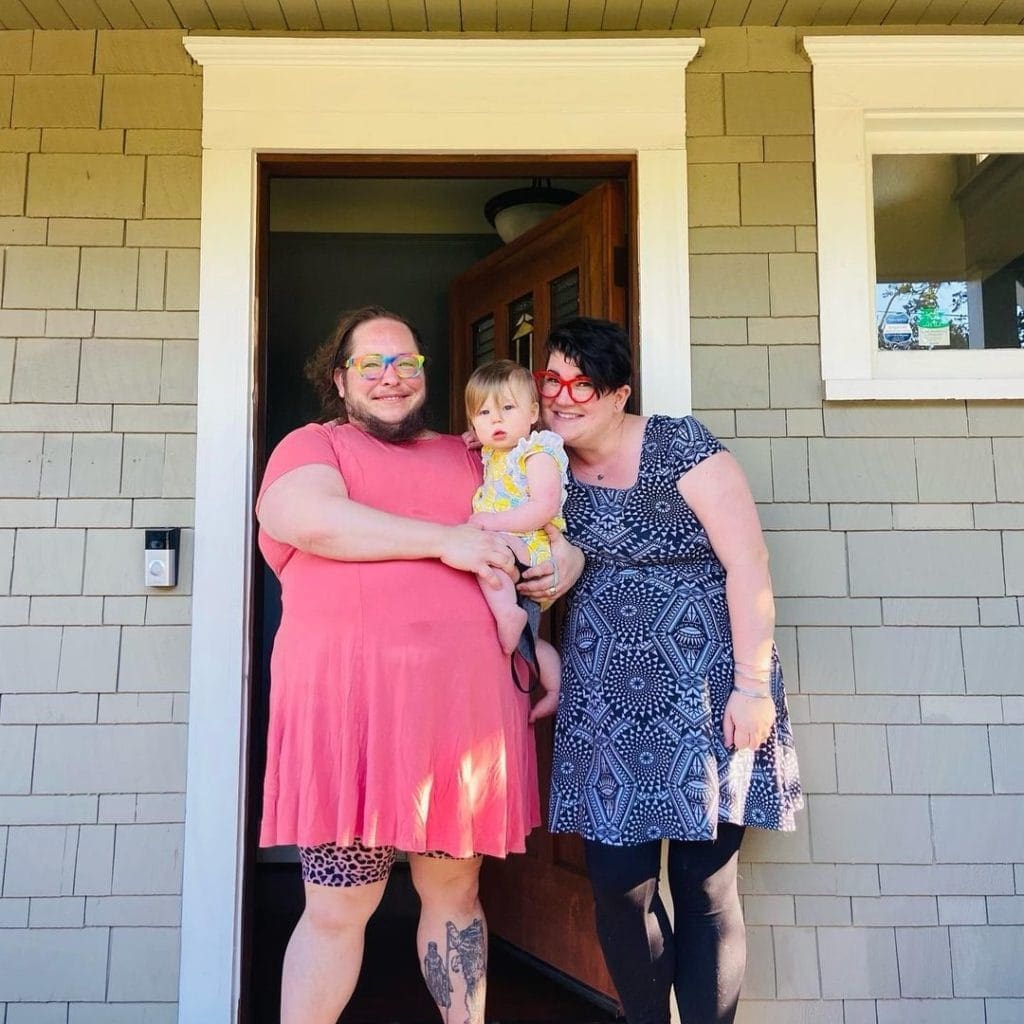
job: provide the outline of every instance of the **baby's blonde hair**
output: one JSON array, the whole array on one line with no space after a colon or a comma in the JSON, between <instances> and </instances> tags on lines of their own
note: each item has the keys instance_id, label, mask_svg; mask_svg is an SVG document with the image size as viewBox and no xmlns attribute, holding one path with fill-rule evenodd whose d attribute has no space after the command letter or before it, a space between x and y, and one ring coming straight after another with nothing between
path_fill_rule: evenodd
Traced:
<instances>
[{"instance_id":1,"label":"baby's blonde hair","mask_svg":"<svg viewBox=\"0 0 1024 1024\"><path fill-rule=\"evenodd\" d=\"M477 368L466 383L465 400L467 418L471 421L490 396L508 392L521 401L525 399L525 404L540 403L532 372L515 361L505 359L493 361Z\"/></svg>"}]
</instances>

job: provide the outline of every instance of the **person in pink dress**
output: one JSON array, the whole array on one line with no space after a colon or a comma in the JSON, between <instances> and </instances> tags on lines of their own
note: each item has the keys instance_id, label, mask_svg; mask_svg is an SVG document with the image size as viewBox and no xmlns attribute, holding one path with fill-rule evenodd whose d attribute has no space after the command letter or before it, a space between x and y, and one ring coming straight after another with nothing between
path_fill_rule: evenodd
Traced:
<instances>
[{"instance_id":1,"label":"person in pink dress","mask_svg":"<svg viewBox=\"0 0 1024 1024\"><path fill-rule=\"evenodd\" d=\"M285 952L281 1024L334 1024L353 992L361 964L365 925L380 901L396 850L408 851L412 878L423 905L416 939L425 980L445 1020L482 1024L486 984L486 921L477 895L481 856L523 852L527 834L540 822L536 763L527 696L516 690L478 579L497 587L514 562L503 537L465 523L481 476L480 459L458 438L436 434L425 427L426 386L418 335L404 319L380 308L368 307L344 315L310 367L328 422L306 425L285 437L270 456L257 502L260 550L282 584L282 616L271 659L271 707L260 845L298 845L307 905ZM579 551L557 538L563 593L583 568Z\"/></svg>"}]
</instances>

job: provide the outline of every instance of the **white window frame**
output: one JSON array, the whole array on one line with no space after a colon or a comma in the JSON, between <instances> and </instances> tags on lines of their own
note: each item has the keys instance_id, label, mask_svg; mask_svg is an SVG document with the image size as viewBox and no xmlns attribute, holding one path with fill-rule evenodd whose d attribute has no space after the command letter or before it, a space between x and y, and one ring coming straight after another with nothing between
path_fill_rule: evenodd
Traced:
<instances>
[{"instance_id":1,"label":"white window frame","mask_svg":"<svg viewBox=\"0 0 1024 1024\"><path fill-rule=\"evenodd\" d=\"M183 45L203 67L203 152L200 271L199 371L192 646L178 1020L224 1024L237 1020L244 828L250 559L252 550L254 349L256 336L255 273L257 158L261 152L435 154L471 159L473 154L623 154L636 156L637 232L642 400L644 408L682 415L690 409L690 381L685 126L685 69L704 43L699 37L579 39L398 39L219 37L187 36Z\"/></svg>"},{"instance_id":2,"label":"white window frame","mask_svg":"<svg viewBox=\"0 0 1024 1024\"><path fill-rule=\"evenodd\" d=\"M1024 397L1024 350L1006 349L897 352L878 350L875 317L875 278L872 161L873 154L1024 152L1024 36L805 36L802 44L813 65L821 357L826 399L1018 399Z\"/></svg>"}]
</instances>

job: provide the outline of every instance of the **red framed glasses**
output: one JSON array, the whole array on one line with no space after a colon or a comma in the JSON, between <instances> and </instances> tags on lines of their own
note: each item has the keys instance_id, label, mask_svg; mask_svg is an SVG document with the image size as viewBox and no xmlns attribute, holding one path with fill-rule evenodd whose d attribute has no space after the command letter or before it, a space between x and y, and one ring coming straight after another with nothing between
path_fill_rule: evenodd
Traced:
<instances>
[{"instance_id":1,"label":"red framed glasses","mask_svg":"<svg viewBox=\"0 0 1024 1024\"><path fill-rule=\"evenodd\" d=\"M540 396L546 399L557 399L564 389L575 404L583 404L593 399L598 393L596 385L589 377L582 375L567 379L550 370L538 370L533 373Z\"/></svg>"}]
</instances>

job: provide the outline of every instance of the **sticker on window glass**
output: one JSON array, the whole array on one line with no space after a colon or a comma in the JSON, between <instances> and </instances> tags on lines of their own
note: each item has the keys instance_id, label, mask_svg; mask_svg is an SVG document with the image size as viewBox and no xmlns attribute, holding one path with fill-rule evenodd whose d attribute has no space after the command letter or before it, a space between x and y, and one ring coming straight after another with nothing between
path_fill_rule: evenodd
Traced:
<instances>
[{"instance_id":1,"label":"sticker on window glass","mask_svg":"<svg viewBox=\"0 0 1024 1024\"><path fill-rule=\"evenodd\" d=\"M949 348L951 343L951 335L950 330L951 316L935 306L923 306L917 314L918 344L924 348Z\"/></svg>"}]
</instances>

